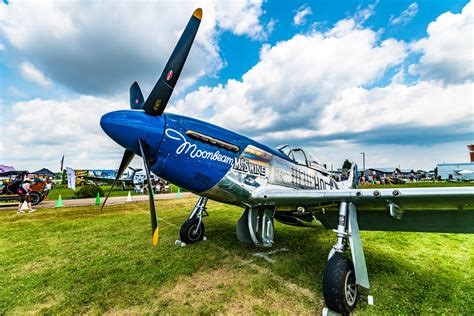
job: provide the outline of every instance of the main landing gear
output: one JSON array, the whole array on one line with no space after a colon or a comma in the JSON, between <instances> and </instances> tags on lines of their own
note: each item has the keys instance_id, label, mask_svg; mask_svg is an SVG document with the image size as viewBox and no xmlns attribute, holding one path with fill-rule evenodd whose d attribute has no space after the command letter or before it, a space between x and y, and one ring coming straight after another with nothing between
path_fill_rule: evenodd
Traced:
<instances>
[{"instance_id":1,"label":"main landing gear","mask_svg":"<svg viewBox=\"0 0 474 316\"><path fill-rule=\"evenodd\" d=\"M341 202L339 208L339 220L337 230L335 230L337 237L337 241L329 253L328 260L323 277L323 291L325 302L329 310L325 310L328 315L334 312L346 315L353 311L359 298L363 296L359 292L359 287L370 289L366 265L358 227L356 206L352 203ZM350 245L352 261L342 255ZM372 296L367 296L368 302L372 305Z\"/></svg>"},{"instance_id":2,"label":"main landing gear","mask_svg":"<svg viewBox=\"0 0 474 316\"><path fill-rule=\"evenodd\" d=\"M209 215L206 210L206 204L208 199L205 197L200 197L193 210L190 214L188 218L181 227L180 232L180 240L187 244L194 243L203 240L205 230L202 218Z\"/></svg>"},{"instance_id":3,"label":"main landing gear","mask_svg":"<svg viewBox=\"0 0 474 316\"><path fill-rule=\"evenodd\" d=\"M274 236L274 219L275 208L262 206L260 207L247 207L237 223L237 237L240 242L253 243L257 246L264 247L272 247L274 242L273 240Z\"/></svg>"}]
</instances>

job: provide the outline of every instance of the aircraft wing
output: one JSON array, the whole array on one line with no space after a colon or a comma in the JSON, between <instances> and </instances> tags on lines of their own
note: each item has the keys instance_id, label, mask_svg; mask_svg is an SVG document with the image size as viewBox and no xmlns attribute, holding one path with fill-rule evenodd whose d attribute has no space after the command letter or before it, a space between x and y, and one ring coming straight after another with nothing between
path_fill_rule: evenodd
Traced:
<instances>
[{"instance_id":1,"label":"aircraft wing","mask_svg":"<svg viewBox=\"0 0 474 316\"><path fill-rule=\"evenodd\" d=\"M312 211L316 218L328 228L336 228L338 215L337 204L341 202L350 202L356 205L360 229L370 230L393 231L445 232L468 233L474 233L474 187L408 188L372 189L326 190L302 190L275 186L258 188L252 196L252 201L262 204L282 206L302 206Z\"/></svg>"},{"instance_id":2,"label":"aircraft wing","mask_svg":"<svg viewBox=\"0 0 474 316\"><path fill-rule=\"evenodd\" d=\"M80 176L81 178L95 182L97 182L111 184L114 182L114 179L112 178L96 177L90 176ZM129 184L133 182L133 180L129 179L119 179L118 183L119 182L123 182L127 184Z\"/></svg>"}]
</instances>

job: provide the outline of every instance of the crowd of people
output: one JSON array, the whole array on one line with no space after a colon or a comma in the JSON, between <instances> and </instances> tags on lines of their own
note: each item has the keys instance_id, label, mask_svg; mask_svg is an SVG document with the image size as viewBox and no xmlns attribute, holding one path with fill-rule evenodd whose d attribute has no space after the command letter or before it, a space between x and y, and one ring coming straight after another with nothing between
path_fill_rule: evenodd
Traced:
<instances>
[{"instance_id":1,"label":"crowd of people","mask_svg":"<svg viewBox=\"0 0 474 316\"><path fill-rule=\"evenodd\" d=\"M415 174L411 174L403 177L399 176L395 176L375 175L363 175L359 177L359 185L386 185L401 184L409 182L418 182L422 180L429 180L434 181L434 178L429 177L429 178L424 175ZM436 180L441 180L440 178Z\"/></svg>"},{"instance_id":2,"label":"crowd of people","mask_svg":"<svg viewBox=\"0 0 474 316\"><path fill-rule=\"evenodd\" d=\"M162 179L160 179L156 181L152 181L152 188L154 188L155 193L165 193L169 190L169 186L168 182ZM144 194L147 193L148 188L147 184L143 181L136 184L135 184L134 188L134 192L136 193L140 193Z\"/></svg>"},{"instance_id":3,"label":"crowd of people","mask_svg":"<svg viewBox=\"0 0 474 316\"><path fill-rule=\"evenodd\" d=\"M388 185L404 183L405 181L404 179L396 178L388 176L362 176L360 177L359 178L359 185Z\"/></svg>"}]
</instances>

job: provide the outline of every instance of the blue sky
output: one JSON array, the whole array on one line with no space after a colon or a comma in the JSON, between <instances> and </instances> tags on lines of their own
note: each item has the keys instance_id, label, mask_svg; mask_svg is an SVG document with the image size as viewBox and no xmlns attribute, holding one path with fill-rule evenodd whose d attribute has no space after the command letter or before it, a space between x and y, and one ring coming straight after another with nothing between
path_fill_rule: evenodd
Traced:
<instances>
[{"instance_id":1,"label":"blue sky","mask_svg":"<svg viewBox=\"0 0 474 316\"><path fill-rule=\"evenodd\" d=\"M329 0L325 1L271 1L263 3L263 9L266 13L262 20L265 25L273 19L277 21L277 25L265 42L273 45L279 41L289 39L298 33L307 32L311 29L313 23L320 23L322 29L327 29L342 19L353 16L357 10L365 9L377 2L371 1L341 1ZM385 29L381 36L381 40L392 37L409 42L426 36L426 29L428 24L441 14L447 11L458 13L468 1L381 1L377 3L376 14L372 15L364 24L376 30ZM222 56L229 63L219 74L219 78L212 83L224 82L228 79L239 78L254 65L258 62L261 41L253 41L247 37L237 37L227 31L220 38L219 45L222 50ZM409 25L390 25L390 17L400 15L411 3L418 3L417 15L410 21ZM307 17L307 22L303 25L294 25L293 20L296 11L302 7L310 7L313 13ZM245 50L240 49L245 46Z\"/></svg>"},{"instance_id":2,"label":"blue sky","mask_svg":"<svg viewBox=\"0 0 474 316\"><path fill-rule=\"evenodd\" d=\"M242 133L271 146L287 143L309 148L324 162L339 166L346 157L359 162L361 150L366 152L367 165L374 167L397 166L429 169L444 161L466 162L468 158L466 144L474 142L474 100L473 96L474 60L474 5L466 1L274 1L248 0L223 2L210 0L202 2L204 18L193 48L167 111L196 117ZM128 107L128 87L133 80L138 80L146 97L153 85L195 6L195 1L160 1L145 3L102 1L63 2L59 1L31 2L5 1L0 6L0 86L1 128L0 164L12 165L20 169L58 168L61 156L66 154L66 164L76 168L113 168L117 166L121 153L120 147L107 138L98 125L101 115L109 111Z\"/></svg>"}]
</instances>

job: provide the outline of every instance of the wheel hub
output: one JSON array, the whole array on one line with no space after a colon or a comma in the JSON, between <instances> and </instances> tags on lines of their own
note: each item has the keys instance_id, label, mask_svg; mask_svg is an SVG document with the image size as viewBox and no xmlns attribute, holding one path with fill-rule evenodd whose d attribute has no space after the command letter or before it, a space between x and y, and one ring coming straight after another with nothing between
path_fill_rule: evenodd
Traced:
<instances>
[{"instance_id":1,"label":"wheel hub","mask_svg":"<svg viewBox=\"0 0 474 316\"><path fill-rule=\"evenodd\" d=\"M191 240L195 240L199 237L200 233L200 230L198 226L196 225L194 225L190 227L188 235Z\"/></svg>"},{"instance_id":2,"label":"wheel hub","mask_svg":"<svg viewBox=\"0 0 474 316\"><path fill-rule=\"evenodd\" d=\"M346 275L345 280L345 297L347 302L349 306L353 306L355 304L357 297L357 285L355 282L355 277L354 273L351 269Z\"/></svg>"}]
</instances>

